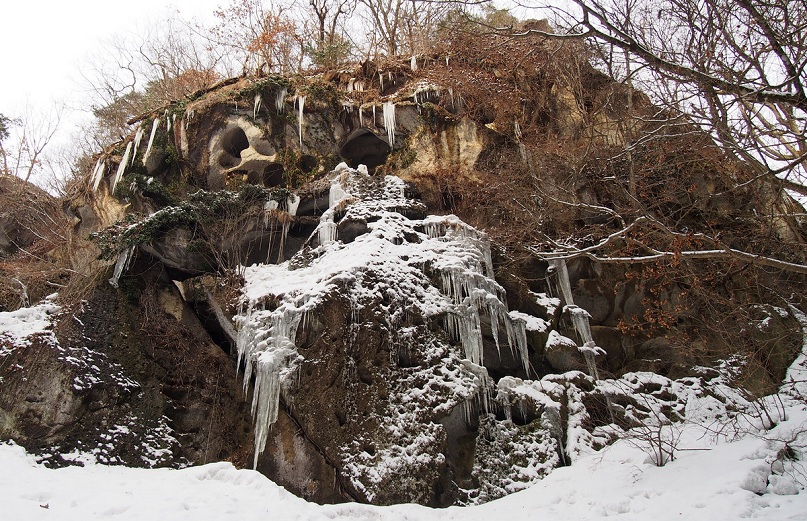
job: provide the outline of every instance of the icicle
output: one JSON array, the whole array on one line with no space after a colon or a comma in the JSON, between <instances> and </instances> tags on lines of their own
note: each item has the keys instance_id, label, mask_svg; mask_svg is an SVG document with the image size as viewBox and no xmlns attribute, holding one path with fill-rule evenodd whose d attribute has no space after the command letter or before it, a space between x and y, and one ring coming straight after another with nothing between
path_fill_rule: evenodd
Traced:
<instances>
[{"instance_id":1,"label":"icicle","mask_svg":"<svg viewBox=\"0 0 807 521\"><path fill-rule=\"evenodd\" d=\"M376 106L375 103L372 107L373 121L373 125L375 125L376 119Z\"/></svg>"},{"instance_id":2,"label":"icicle","mask_svg":"<svg viewBox=\"0 0 807 521\"><path fill-rule=\"evenodd\" d=\"M112 180L110 188L110 194L114 196L115 189L117 184L123 176L132 151L132 142L128 142L126 149L116 172Z\"/></svg>"},{"instance_id":3,"label":"icicle","mask_svg":"<svg viewBox=\"0 0 807 521\"><path fill-rule=\"evenodd\" d=\"M383 112L384 126L387 132L390 148L394 148L396 116L396 108L394 102L385 102L383 105Z\"/></svg>"},{"instance_id":4,"label":"icicle","mask_svg":"<svg viewBox=\"0 0 807 521\"><path fill-rule=\"evenodd\" d=\"M141 141L144 134L144 129L143 131L142 125L139 125L134 140L134 146L131 159L131 165L133 166L137 152L140 146Z\"/></svg>"},{"instance_id":5,"label":"icicle","mask_svg":"<svg viewBox=\"0 0 807 521\"><path fill-rule=\"evenodd\" d=\"M295 216L301 200L296 194L290 194L287 199L286 202L287 214L288 212L291 216Z\"/></svg>"},{"instance_id":6,"label":"icicle","mask_svg":"<svg viewBox=\"0 0 807 521\"><path fill-rule=\"evenodd\" d=\"M383 93L384 89L384 83L383 72L379 70L380 93Z\"/></svg>"},{"instance_id":7,"label":"icicle","mask_svg":"<svg viewBox=\"0 0 807 521\"><path fill-rule=\"evenodd\" d=\"M578 349L583 355L589 370L589 375L596 380L598 379L598 374L595 357L604 351L594 343L590 328L590 321L591 315L585 310L575 305L572 296L572 291L567 267L564 259L560 259L551 261L552 267L556 270L558 281L565 305L565 309L569 314L574 328L581 344Z\"/></svg>"},{"instance_id":8,"label":"icicle","mask_svg":"<svg viewBox=\"0 0 807 521\"><path fill-rule=\"evenodd\" d=\"M360 127L363 127L363 113L361 105L359 105L358 109L359 123Z\"/></svg>"},{"instance_id":9,"label":"icicle","mask_svg":"<svg viewBox=\"0 0 807 521\"><path fill-rule=\"evenodd\" d=\"M449 57L450 56L446 55L445 60L446 66L449 66Z\"/></svg>"},{"instance_id":10,"label":"icicle","mask_svg":"<svg viewBox=\"0 0 807 521\"><path fill-rule=\"evenodd\" d=\"M304 312L297 308L281 307L255 325L254 310L250 306L238 332L237 343L239 365L244 359L244 387L246 392L254 372L256 378L253 391L252 412L255 424L254 456L253 467L257 465L258 458L265 448L269 428L277 419L281 388L285 380L293 374L296 361L299 356L296 351L295 339L297 330ZM269 322L269 328L264 327L264 322Z\"/></svg>"},{"instance_id":11,"label":"icicle","mask_svg":"<svg viewBox=\"0 0 807 521\"><path fill-rule=\"evenodd\" d=\"M410 59L410 69L413 71L417 71L418 66L417 65L417 60L415 55L413 55Z\"/></svg>"},{"instance_id":12,"label":"icicle","mask_svg":"<svg viewBox=\"0 0 807 521\"><path fill-rule=\"evenodd\" d=\"M113 275L109 280L110 284L114 287L118 287L119 278L127 268L134 251L135 247L131 246L120 253L117 260L114 268Z\"/></svg>"},{"instance_id":13,"label":"icicle","mask_svg":"<svg viewBox=\"0 0 807 521\"><path fill-rule=\"evenodd\" d=\"M284 112L285 106L285 100L287 93L287 88L284 87L276 91L275 105L277 113L280 114Z\"/></svg>"},{"instance_id":14,"label":"icicle","mask_svg":"<svg viewBox=\"0 0 807 521\"><path fill-rule=\"evenodd\" d=\"M365 89L365 85L363 80L358 80L354 85L354 89L359 92L363 92Z\"/></svg>"},{"instance_id":15,"label":"icicle","mask_svg":"<svg viewBox=\"0 0 807 521\"><path fill-rule=\"evenodd\" d=\"M302 139L303 131L304 106L306 96L298 96L297 100L298 104L298 126L300 146L302 147L303 143Z\"/></svg>"},{"instance_id":16,"label":"icicle","mask_svg":"<svg viewBox=\"0 0 807 521\"><path fill-rule=\"evenodd\" d=\"M452 108L455 108L453 87L452 89L450 86L448 90L450 96L451 104Z\"/></svg>"},{"instance_id":17,"label":"icicle","mask_svg":"<svg viewBox=\"0 0 807 521\"><path fill-rule=\"evenodd\" d=\"M269 218L272 212L278 208L278 202L274 200L269 200L264 203L264 228L268 227L269 223Z\"/></svg>"},{"instance_id":18,"label":"icicle","mask_svg":"<svg viewBox=\"0 0 807 521\"><path fill-rule=\"evenodd\" d=\"M354 91L355 85L355 78L350 78L350 79L347 86L347 92L350 93Z\"/></svg>"},{"instance_id":19,"label":"icicle","mask_svg":"<svg viewBox=\"0 0 807 521\"><path fill-rule=\"evenodd\" d=\"M260 93L256 93L255 96L254 100L253 115L253 119L257 119L258 113L260 111L262 100Z\"/></svg>"},{"instance_id":20,"label":"icicle","mask_svg":"<svg viewBox=\"0 0 807 521\"><path fill-rule=\"evenodd\" d=\"M103 158L99 158L94 167L91 176L90 180L93 192L97 191L97 190L104 175L106 167L106 164Z\"/></svg>"},{"instance_id":21,"label":"icicle","mask_svg":"<svg viewBox=\"0 0 807 521\"><path fill-rule=\"evenodd\" d=\"M160 118L155 118L153 122L151 131L146 151L144 154L142 161L143 165L145 166L147 162L151 152L155 135L160 123Z\"/></svg>"}]
</instances>

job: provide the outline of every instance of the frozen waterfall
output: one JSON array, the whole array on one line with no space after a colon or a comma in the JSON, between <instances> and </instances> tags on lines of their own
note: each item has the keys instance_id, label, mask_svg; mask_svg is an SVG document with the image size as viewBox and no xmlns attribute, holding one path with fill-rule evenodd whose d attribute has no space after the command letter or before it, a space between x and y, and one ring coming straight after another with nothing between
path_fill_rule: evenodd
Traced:
<instances>
[{"instance_id":1,"label":"frozen waterfall","mask_svg":"<svg viewBox=\"0 0 807 521\"><path fill-rule=\"evenodd\" d=\"M422 203L410 199L404 182L395 176L371 177L343 164L337 167L329 189L329 208L322 216L313 238L319 240L320 248L303 250L294 258L281 264L254 265L244 268L245 285L242 291L242 310L236 318L238 362L243 369L245 390L254 382L252 409L255 425L255 466L267 441L271 424L278 418L280 398L296 384L304 358L297 350L298 329L317 316L317 310L336 295L350 306L347 331L358 331L362 325L363 309L370 303L384 300L396 303L383 318L390 328L403 327L408 316L417 316L439 328L441 324L452 341L446 344L462 361L462 374L473 376L471 385L463 396L476 397L485 408L490 397L490 378L484 365L484 336L490 335L497 347L504 342L528 370L528 348L524 319L508 312L504 289L494 280L488 237L453 216L431 216L424 219L409 219L402 210L408 207L422 208ZM367 231L346 244L337 240L336 211L350 221L367 223ZM285 201L287 212L294 213L299 200L290 198ZM353 342L358 338L349 333L344 341Z\"/></svg>"}]
</instances>

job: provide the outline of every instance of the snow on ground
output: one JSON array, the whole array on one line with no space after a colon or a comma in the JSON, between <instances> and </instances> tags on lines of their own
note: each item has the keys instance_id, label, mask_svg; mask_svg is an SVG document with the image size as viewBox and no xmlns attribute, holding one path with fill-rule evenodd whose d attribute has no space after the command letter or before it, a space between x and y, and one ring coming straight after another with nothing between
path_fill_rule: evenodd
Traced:
<instances>
[{"instance_id":1,"label":"snow on ground","mask_svg":"<svg viewBox=\"0 0 807 521\"><path fill-rule=\"evenodd\" d=\"M770 432L727 443L716 443L697 426L687 427L679 447L693 450L680 451L676 460L663 467L652 466L644 452L623 440L604 450L581 458L573 466L560 468L529 489L477 507L436 510L413 505L380 507L352 504L318 506L297 498L255 471L236 469L226 462L179 470L159 469L147 470L89 464L84 467L48 469L39 465L18 446L0 444L0 487L4 519L82 521L98 519L161 520L283 519L400 520L465 520L502 519L593 520L607 517L625 520L737 520L741 519L802 520L807 512L807 475L804 467L786 468L782 475L796 485L794 490L774 478L761 495L748 490L774 467L778 444L770 440L787 437L792 430L807 430L807 407L794 401L788 404L789 418Z\"/></svg>"},{"instance_id":2,"label":"snow on ground","mask_svg":"<svg viewBox=\"0 0 807 521\"><path fill-rule=\"evenodd\" d=\"M208 520L237 519L241 521L273 519L294 520L356 520L405 521L506 519L512 521L537 519L579 521L603 519L670 521L681 520L733 521L743 519L763 519L771 521L804 520L807 509L807 407L804 381L807 371L807 344L803 353L793 364L778 399L764 400L775 421L784 418L768 431L750 421L743 423L744 434L730 439L712 434L720 429L724 434L733 429L693 422L683 425L675 460L662 467L655 466L634 439L623 439L599 452L584 454L571 466L557 469L531 488L479 506L439 510L413 505L382 507L353 504L318 506L296 497L255 471L235 469L229 462L182 469L137 469L88 463L84 467L46 468L14 444L0 444L0 519L82 521L114 519L127 520ZM31 320L31 331L44 329L44 316L42 322ZM1 315L9 324L24 317ZM807 317L793 310L802 324L807 326ZM511 382L516 389L522 382Z\"/></svg>"},{"instance_id":3,"label":"snow on ground","mask_svg":"<svg viewBox=\"0 0 807 521\"><path fill-rule=\"evenodd\" d=\"M52 315L61 309L53 301L54 294L45 299L42 303L31 307L27 307L11 312L0 312L0 338L7 346L6 350L10 350L11 346L18 347L30 344L28 338L35 334L49 334L48 330L52 325L51 321ZM0 357L4 353L0 352Z\"/></svg>"}]
</instances>

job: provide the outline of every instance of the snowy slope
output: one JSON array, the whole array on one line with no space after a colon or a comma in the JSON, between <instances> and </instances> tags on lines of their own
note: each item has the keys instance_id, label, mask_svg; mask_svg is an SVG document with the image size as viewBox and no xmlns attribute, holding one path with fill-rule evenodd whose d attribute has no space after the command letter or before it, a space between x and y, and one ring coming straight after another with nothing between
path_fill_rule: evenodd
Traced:
<instances>
[{"instance_id":1,"label":"snowy slope","mask_svg":"<svg viewBox=\"0 0 807 521\"><path fill-rule=\"evenodd\" d=\"M797 474L796 490L780 483L779 488L770 485L762 496L747 490L765 472L776 452L775 444L754 436L733 442L711 445L710 437L701 437L702 429L689 427L680 446L709 449L681 452L679 458L664 467L653 466L642 451L623 441L599 453L589 454L570 467L560 468L532 488L477 507L437 510L411 505L376 507L355 504L316 506L290 494L253 470L237 470L225 462L180 470L156 469L150 470L94 465L53 470L40 466L18 446L0 445L0 488L3 500L2 519L16 520L57 519L65 521L103 519L219 520L224 519L347 519L368 520L507 519L513 521L524 519L581 520L608 518L663 521L684 519L733 520L748 518L774 520L806 519L807 499L805 473ZM795 428L807 429L807 411L803 404L789 403L790 418L765 436L771 438L782 437ZM776 494L797 491L795 495Z\"/></svg>"}]
</instances>

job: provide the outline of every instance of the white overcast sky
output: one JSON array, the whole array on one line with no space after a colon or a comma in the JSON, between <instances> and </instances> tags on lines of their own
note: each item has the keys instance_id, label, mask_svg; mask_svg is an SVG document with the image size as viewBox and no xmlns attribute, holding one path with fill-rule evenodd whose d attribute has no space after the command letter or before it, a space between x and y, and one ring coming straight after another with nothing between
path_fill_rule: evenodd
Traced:
<instances>
[{"instance_id":1,"label":"white overcast sky","mask_svg":"<svg viewBox=\"0 0 807 521\"><path fill-rule=\"evenodd\" d=\"M80 70L87 62L101 41L112 39L117 35L133 34L149 22L165 19L178 10L185 19L210 17L216 6L229 4L228 0L138 0L134 2L120 2L112 0L4 0L0 12L0 113L10 116L18 115L26 103L40 110L46 110L55 103L65 103L69 109L86 108L87 99ZM67 120L73 119L75 115L65 114Z\"/></svg>"}]
</instances>

